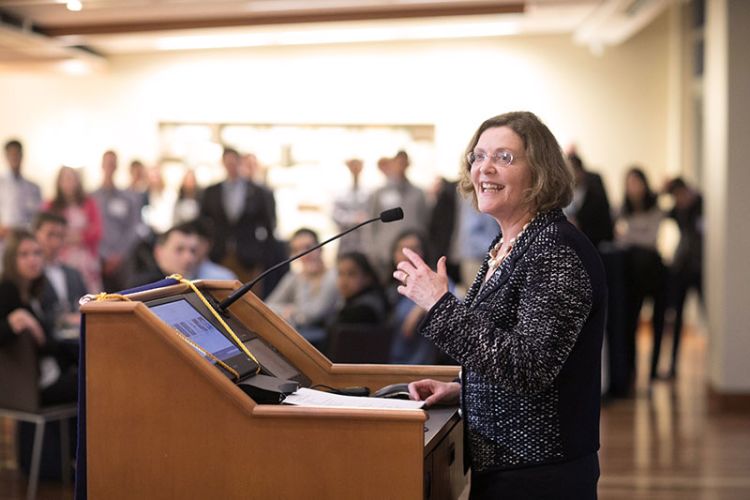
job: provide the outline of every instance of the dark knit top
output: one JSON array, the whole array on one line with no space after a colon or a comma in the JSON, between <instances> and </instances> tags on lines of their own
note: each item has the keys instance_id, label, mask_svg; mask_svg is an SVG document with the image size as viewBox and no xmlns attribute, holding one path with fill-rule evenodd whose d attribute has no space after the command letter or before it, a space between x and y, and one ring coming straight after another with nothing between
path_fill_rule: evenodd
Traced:
<instances>
[{"instance_id":1,"label":"dark knit top","mask_svg":"<svg viewBox=\"0 0 750 500\"><path fill-rule=\"evenodd\" d=\"M559 209L538 215L518 239L510 254L487 282L482 284L489 267L486 259L463 302L447 292L430 311L421 326L420 332L462 365L462 404L472 469L476 472L516 468L567 461L595 452L599 446L601 348L606 314L606 287L603 267L598 254L588 239L567 220Z\"/></svg>"}]
</instances>

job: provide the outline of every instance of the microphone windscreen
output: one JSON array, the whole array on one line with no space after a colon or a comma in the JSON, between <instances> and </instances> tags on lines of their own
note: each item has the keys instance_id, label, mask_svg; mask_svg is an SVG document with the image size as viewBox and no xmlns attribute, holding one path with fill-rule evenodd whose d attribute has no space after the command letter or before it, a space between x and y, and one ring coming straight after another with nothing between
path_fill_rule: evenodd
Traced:
<instances>
[{"instance_id":1,"label":"microphone windscreen","mask_svg":"<svg viewBox=\"0 0 750 500\"><path fill-rule=\"evenodd\" d=\"M390 209L381 212L380 217L381 222L390 222L399 220L403 219L404 215L402 208L398 207Z\"/></svg>"}]
</instances>

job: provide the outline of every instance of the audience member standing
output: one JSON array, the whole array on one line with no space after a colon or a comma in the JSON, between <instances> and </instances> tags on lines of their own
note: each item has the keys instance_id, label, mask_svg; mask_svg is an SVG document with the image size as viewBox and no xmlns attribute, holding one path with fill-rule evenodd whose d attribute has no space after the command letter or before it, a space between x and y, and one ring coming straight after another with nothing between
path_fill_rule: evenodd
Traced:
<instances>
[{"instance_id":1,"label":"audience member standing","mask_svg":"<svg viewBox=\"0 0 750 500\"><path fill-rule=\"evenodd\" d=\"M677 372L679 348L683 322L683 310L688 291L692 288L696 290L702 303L703 301L702 274L704 226L703 215L703 202L701 194L686 184L682 178L675 178L667 184L666 190L672 197L674 201L674 206L668 215L676 221L680 230L680 239L673 260L671 268L671 284L670 305L674 310L673 345L671 365L669 373L670 378L676 377Z\"/></svg>"},{"instance_id":2,"label":"audience member standing","mask_svg":"<svg viewBox=\"0 0 750 500\"><path fill-rule=\"evenodd\" d=\"M115 151L108 151L103 154L102 161L103 180L100 188L92 194L98 205L101 213L103 231L99 249L99 253L102 264L102 276L105 291L116 291L124 288L126 280L124 273L126 257L130 254L139 240L138 232L141 222L140 210L131 194L116 187L114 180L118 160Z\"/></svg>"},{"instance_id":3,"label":"audience member standing","mask_svg":"<svg viewBox=\"0 0 750 500\"><path fill-rule=\"evenodd\" d=\"M177 200L175 203L173 217L175 225L193 221L199 217L200 209L200 202L202 193L198 185L194 169L188 169L184 175L178 190Z\"/></svg>"},{"instance_id":4,"label":"audience member standing","mask_svg":"<svg viewBox=\"0 0 750 500\"><path fill-rule=\"evenodd\" d=\"M626 175L624 203L619 217L617 241L626 247L628 310L626 317L627 352L631 379L635 376L636 344L636 333L638 329L641 308L645 298L650 297L653 301L652 323L653 331L653 344L650 374L651 379L656 378L664 323L666 300L666 269L657 248L657 237L664 215L657 205L657 197L650 187L645 173L639 168L633 166Z\"/></svg>"},{"instance_id":5,"label":"audience member standing","mask_svg":"<svg viewBox=\"0 0 750 500\"><path fill-rule=\"evenodd\" d=\"M372 193L369 202L369 209L370 217L377 217L382 211L396 207L402 207L404 212L404 219L400 222L388 224L370 224L369 229L371 248L370 253L383 277L390 276L391 256L391 248L397 236L406 230L413 229L424 231L428 221L428 209L426 199L422 190L412 184L406 176L407 169L409 165L409 157L405 151L399 151L396 156L379 166L387 177L386 184Z\"/></svg>"},{"instance_id":6,"label":"audience member standing","mask_svg":"<svg viewBox=\"0 0 750 500\"><path fill-rule=\"evenodd\" d=\"M351 159L346 161L346 165L351 175L352 181L351 188L345 193L337 198L334 202L332 219L338 227L339 231L343 231L364 221L368 218L367 204L368 195L360 186L360 177L363 167L363 162L359 159ZM355 231L339 239L339 255L352 252L365 252L365 245L363 239L363 232Z\"/></svg>"},{"instance_id":7,"label":"audience member standing","mask_svg":"<svg viewBox=\"0 0 750 500\"><path fill-rule=\"evenodd\" d=\"M2 241L12 228L30 228L33 217L40 210L42 202L40 189L38 185L26 179L22 173L23 145L17 140L10 140L5 145L5 157L10 170L0 177L0 251L2 251Z\"/></svg>"},{"instance_id":8,"label":"audience member standing","mask_svg":"<svg viewBox=\"0 0 750 500\"><path fill-rule=\"evenodd\" d=\"M248 281L259 274L267 264L268 249L273 247L275 224L275 206L271 206L268 193L255 183L240 176L240 154L232 148L226 148L223 153L222 160L227 176L225 181L208 187L205 192L202 200L200 214L213 222L215 230L215 243L211 255L211 259L228 267L243 281Z\"/></svg>"},{"instance_id":9,"label":"audience member standing","mask_svg":"<svg viewBox=\"0 0 750 500\"><path fill-rule=\"evenodd\" d=\"M93 198L85 194L79 174L76 170L70 167L62 166L58 172L55 197L46 205L45 209L64 217L67 222L66 240L59 254L60 261L78 270L83 277L89 292L94 293L102 291L101 273L100 264L98 260L98 251L102 233L102 226L100 213L97 205Z\"/></svg>"},{"instance_id":10,"label":"audience member standing","mask_svg":"<svg viewBox=\"0 0 750 500\"><path fill-rule=\"evenodd\" d=\"M459 247L462 283L467 289L479 271L490 247L501 229L494 218L475 209L468 198L461 198L459 229Z\"/></svg>"},{"instance_id":11,"label":"audience member standing","mask_svg":"<svg viewBox=\"0 0 750 500\"><path fill-rule=\"evenodd\" d=\"M427 235L430 255L446 255L448 274L452 281L461 282L460 266L455 243L455 237L458 231L459 198L457 194L457 182L453 182L441 177L436 180L431 195L435 197L429 212L429 219L427 227Z\"/></svg>"},{"instance_id":12,"label":"audience member standing","mask_svg":"<svg viewBox=\"0 0 750 500\"><path fill-rule=\"evenodd\" d=\"M276 228L276 206L275 197L273 192L266 182L266 170L263 169L255 154L249 153L241 156L240 169L240 176L255 184L260 190L267 206L267 210L272 219L271 224L274 229Z\"/></svg>"},{"instance_id":13,"label":"audience member standing","mask_svg":"<svg viewBox=\"0 0 750 500\"><path fill-rule=\"evenodd\" d=\"M597 249L600 243L612 241L614 236L613 229L613 223L607 194L601 176L595 173L586 170L583 161L576 153L569 153L568 160L574 175L574 183L573 200L564 211L568 217L592 242Z\"/></svg>"},{"instance_id":14,"label":"audience member standing","mask_svg":"<svg viewBox=\"0 0 750 500\"><path fill-rule=\"evenodd\" d=\"M139 160L133 160L129 165L130 184L126 191L131 193L136 201L136 205L141 208L147 203L148 199L149 182L147 170L144 164Z\"/></svg>"},{"instance_id":15,"label":"audience member standing","mask_svg":"<svg viewBox=\"0 0 750 500\"><path fill-rule=\"evenodd\" d=\"M170 229L173 225L174 208L177 200L177 194L167 189L162 172L160 167L155 166L148 169L147 172L149 187L146 194L147 198L146 204L142 210L142 218L147 225L154 233L159 234L163 233Z\"/></svg>"}]
</instances>

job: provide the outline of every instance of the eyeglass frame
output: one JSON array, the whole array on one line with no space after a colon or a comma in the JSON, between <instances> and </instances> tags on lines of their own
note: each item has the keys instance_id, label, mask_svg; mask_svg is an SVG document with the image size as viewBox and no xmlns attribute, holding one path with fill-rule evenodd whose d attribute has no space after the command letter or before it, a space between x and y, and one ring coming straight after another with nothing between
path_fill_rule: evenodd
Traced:
<instances>
[{"instance_id":1,"label":"eyeglass frame","mask_svg":"<svg viewBox=\"0 0 750 500\"><path fill-rule=\"evenodd\" d=\"M492 155L482 152L478 153L471 151L467 153L465 158L470 168L474 167L474 162L478 161L477 155L483 155L486 157L478 162L478 164L483 164L487 159L491 159L493 165L497 167L508 168L516 158L512 151L505 149L499 149ZM510 156L510 159L506 162L499 159L499 154L506 154ZM472 156L475 159L472 161Z\"/></svg>"}]
</instances>

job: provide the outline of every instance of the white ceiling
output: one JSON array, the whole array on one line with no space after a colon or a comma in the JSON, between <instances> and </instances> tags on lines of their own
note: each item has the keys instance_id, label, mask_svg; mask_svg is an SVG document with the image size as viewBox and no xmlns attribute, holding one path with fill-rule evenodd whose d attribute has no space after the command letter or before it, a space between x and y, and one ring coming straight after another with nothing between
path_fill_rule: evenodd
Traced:
<instances>
[{"instance_id":1,"label":"white ceiling","mask_svg":"<svg viewBox=\"0 0 750 500\"><path fill-rule=\"evenodd\" d=\"M503 36L519 34L571 34L579 42L598 50L624 41L653 20L672 0L251 0L237 1L155 0L81 0L82 10L73 12L66 7L66 0L2 0L0 6L0 64L5 66L72 59L105 62L110 55L168 50L303 44L320 44Z\"/></svg>"}]
</instances>

